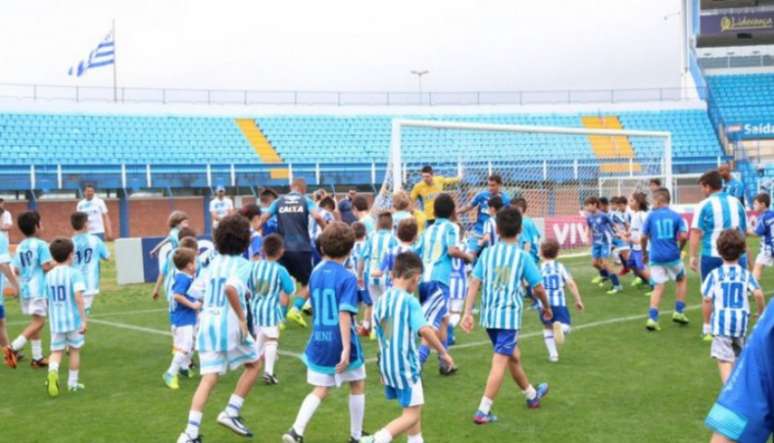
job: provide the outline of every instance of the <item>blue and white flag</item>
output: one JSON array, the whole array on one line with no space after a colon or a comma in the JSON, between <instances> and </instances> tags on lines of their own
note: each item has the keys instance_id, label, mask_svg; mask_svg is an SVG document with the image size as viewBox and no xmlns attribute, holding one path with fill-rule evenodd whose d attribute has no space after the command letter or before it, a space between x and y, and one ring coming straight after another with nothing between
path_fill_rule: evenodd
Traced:
<instances>
[{"instance_id":1,"label":"blue and white flag","mask_svg":"<svg viewBox=\"0 0 774 443\"><path fill-rule=\"evenodd\" d=\"M69 68L68 73L69 76L81 76L90 69L104 66L113 65L115 62L115 45L112 31L104 37L104 38L93 51L91 51L87 59L79 61L77 64Z\"/></svg>"}]
</instances>

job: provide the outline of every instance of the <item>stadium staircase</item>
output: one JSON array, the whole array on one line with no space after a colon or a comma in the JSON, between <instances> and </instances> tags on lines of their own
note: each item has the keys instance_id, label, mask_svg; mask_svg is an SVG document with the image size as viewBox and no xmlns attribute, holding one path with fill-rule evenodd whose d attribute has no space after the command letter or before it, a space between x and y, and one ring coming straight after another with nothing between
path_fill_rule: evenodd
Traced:
<instances>
[{"instance_id":1,"label":"stadium staircase","mask_svg":"<svg viewBox=\"0 0 774 443\"><path fill-rule=\"evenodd\" d=\"M282 159L261 130L254 119L246 118L236 118L235 123L263 163L267 164L282 163ZM289 172L287 168L270 169L271 179L285 179L289 177Z\"/></svg>"},{"instance_id":2,"label":"stadium staircase","mask_svg":"<svg viewBox=\"0 0 774 443\"><path fill-rule=\"evenodd\" d=\"M600 163L600 170L604 173L629 173L630 169L634 172L641 172L641 165L635 161L631 166L627 163L619 163L621 159L635 159L635 152L633 146L627 136L611 136L589 135L588 139L591 145L593 151ZM581 119L583 126L588 129L623 129L623 126L618 116L582 116ZM618 162L613 163L604 161L617 158Z\"/></svg>"}]
</instances>

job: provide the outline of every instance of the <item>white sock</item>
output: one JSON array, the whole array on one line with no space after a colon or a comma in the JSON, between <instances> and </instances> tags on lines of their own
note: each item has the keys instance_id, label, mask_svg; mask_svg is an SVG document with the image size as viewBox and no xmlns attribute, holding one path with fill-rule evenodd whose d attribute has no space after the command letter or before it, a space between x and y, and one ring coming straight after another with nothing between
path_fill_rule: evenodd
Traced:
<instances>
[{"instance_id":1,"label":"white sock","mask_svg":"<svg viewBox=\"0 0 774 443\"><path fill-rule=\"evenodd\" d=\"M561 325L562 329L565 334L569 334L571 331L571 327L569 324L561 323Z\"/></svg>"},{"instance_id":2,"label":"white sock","mask_svg":"<svg viewBox=\"0 0 774 443\"><path fill-rule=\"evenodd\" d=\"M303 401L295 422L293 428L298 435L302 436L308 423L321 403L321 400L315 395L310 393Z\"/></svg>"},{"instance_id":3,"label":"white sock","mask_svg":"<svg viewBox=\"0 0 774 443\"><path fill-rule=\"evenodd\" d=\"M489 398L485 396L481 398L481 402L478 409L485 414L489 414L489 411L490 413L493 402L493 400L489 399Z\"/></svg>"},{"instance_id":4,"label":"white sock","mask_svg":"<svg viewBox=\"0 0 774 443\"><path fill-rule=\"evenodd\" d=\"M199 430L202 418L202 412L191 410L189 412L188 421L185 432L189 437L194 438L198 437L199 433Z\"/></svg>"},{"instance_id":5,"label":"white sock","mask_svg":"<svg viewBox=\"0 0 774 443\"><path fill-rule=\"evenodd\" d=\"M537 395L536 391L532 385L528 385L530 386L525 390L523 392L527 400L533 400L535 399Z\"/></svg>"},{"instance_id":6,"label":"white sock","mask_svg":"<svg viewBox=\"0 0 774 443\"><path fill-rule=\"evenodd\" d=\"M374 443L389 443L391 442L393 438L391 434L385 429L383 429L374 434Z\"/></svg>"},{"instance_id":7,"label":"white sock","mask_svg":"<svg viewBox=\"0 0 774 443\"><path fill-rule=\"evenodd\" d=\"M544 338L545 344L551 357L558 357L557 347L554 336L553 331L549 330L544 330Z\"/></svg>"},{"instance_id":8,"label":"white sock","mask_svg":"<svg viewBox=\"0 0 774 443\"><path fill-rule=\"evenodd\" d=\"M35 360L39 360L43 358L42 346L42 342L39 338L38 340L32 340L30 341L32 349L32 359Z\"/></svg>"},{"instance_id":9,"label":"white sock","mask_svg":"<svg viewBox=\"0 0 774 443\"><path fill-rule=\"evenodd\" d=\"M349 399L350 425L350 430L351 436L357 440L361 439L363 426L365 406L365 394L350 394Z\"/></svg>"},{"instance_id":10,"label":"white sock","mask_svg":"<svg viewBox=\"0 0 774 443\"><path fill-rule=\"evenodd\" d=\"M78 384L78 382L79 370L75 370L71 369L70 371L69 369L68 380L68 386L74 386Z\"/></svg>"},{"instance_id":11,"label":"white sock","mask_svg":"<svg viewBox=\"0 0 774 443\"><path fill-rule=\"evenodd\" d=\"M228 402L227 406L225 410L227 414L231 417L238 417L242 406L244 402L244 398L241 397L235 394L232 394Z\"/></svg>"},{"instance_id":12,"label":"white sock","mask_svg":"<svg viewBox=\"0 0 774 443\"><path fill-rule=\"evenodd\" d=\"M166 372L172 375L178 375L180 368L184 366L186 358L187 358L185 354L179 351L176 351L173 356L170 366ZM187 366L184 368L187 369Z\"/></svg>"},{"instance_id":13,"label":"white sock","mask_svg":"<svg viewBox=\"0 0 774 443\"><path fill-rule=\"evenodd\" d=\"M50 362L49 365L49 372L58 372L59 368L59 363L57 362Z\"/></svg>"},{"instance_id":14,"label":"white sock","mask_svg":"<svg viewBox=\"0 0 774 443\"><path fill-rule=\"evenodd\" d=\"M414 435L409 435L408 438L408 442L406 443L424 443L424 441L421 433Z\"/></svg>"},{"instance_id":15,"label":"white sock","mask_svg":"<svg viewBox=\"0 0 774 443\"><path fill-rule=\"evenodd\" d=\"M15 351L19 351L23 349L27 342L27 338L22 335L21 335L14 339L11 345L12 349Z\"/></svg>"},{"instance_id":16,"label":"white sock","mask_svg":"<svg viewBox=\"0 0 774 443\"><path fill-rule=\"evenodd\" d=\"M703 324L703 334L705 334L706 335L711 333L711 328L710 324L705 324L707 323Z\"/></svg>"},{"instance_id":17,"label":"white sock","mask_svg":"<svg viewBox=\"0 0 774 443\"><path fill-rule=\"evenodd\" d=\"M264 372L267 374L274 375L274 369L275 363L277 359L278 347L278 342L271 340L266 342L264 352L265 368Z\"/></svg>"}]
</instances>

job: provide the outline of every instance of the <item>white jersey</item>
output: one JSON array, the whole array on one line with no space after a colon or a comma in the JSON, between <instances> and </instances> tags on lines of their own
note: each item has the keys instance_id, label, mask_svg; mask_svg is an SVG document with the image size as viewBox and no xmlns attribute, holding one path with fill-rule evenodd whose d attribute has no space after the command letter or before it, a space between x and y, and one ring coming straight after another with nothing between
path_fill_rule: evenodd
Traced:
<instances>
[{"instance_id":1,"label":"white jersey","mask_svg":"<svg viewBox=\"0 0 774 443\"><path fill-rule=\"evenodd\" d=\"M546 293L548 301L550 306L566 306L565 286L567 281L571 280L571 276L564 266L564 265L554 260L547 260L542 263L541 268L541 273L543 277L543 283Z\"/></svg>"},{"instance_id":2,"label":"white jersey","mask_svg":"<svg viewBox=\"0 0 774 443\"><path fill-rule=\"evenodd\" d=\"M224 197L222 200L217 197L210 201L209 208L210 212L216 214L220 218L227 216L234 208L233 201L228 197ZM213 227L217 227L218 221L212 220Z\"/></svg>"},{"instance_id":3,"label":"white jersey","mask_svg":"<svg viewBox=\"0 0 774 443\"><path fill-rule=\"evenodd\" d=\"M88 214L88 232L94 234L104 234L105 230L104 225L103 215L109 214L105 201L95 195L91 200L83 199L77 204L76 211Z\"/></svg>"},{"instance_id":4,"label":"white jersey","mask_svg":"<svg viewBox=\"0 0 774 443\"><path fill-rule=\"evenodd\" d=\"M74 255L73 267L80 271L85 281L84 295L94 295L99 293L100 289L100 261L109 258L109 252L103 241L98 237L92 234L85 233L74 236L72 240L75 248Z\"/></svg>"},{"instance_id":5,"label":"white jersey","mask_svg":"<svg viewBox=\"0 0 774 443\"><path fill-rule=\"evenodd\" d=\"M200 317L200 324L196 342L196 349L200 352L226 352L235 348L247 341L251 341L250 337L241 337L238 318L229 303L226 294L226 287L232 287L237 291L242 309L246 313L246 297L247 289L246 282L250 279L251 265L243 256L218 255L212 261L206 271L206 285Z\"/></svg>"},{"instance_id":6,"label":"white jersey","mask_svg":"<svg viewBox=\"0 0 774 443\"><path fill-rule=\"evenodd\" d=\"M48 314L51 334L59 334L77 331L81 328L82 320L76 303L75 296L77 292L83 292L85 287L82 275L78 270L64 265L58 265L46 274L46 280L48 299Z\"/></svg>"},{"instance_id":7,"label":"white jersey","mask_svg":"<svg viewBox=\"0 0 774 443\"><path fill-rule=\"evenodd\" d=\"M316 221L309 222L309 228L308 228L310 240L311 240L313 245L315 241L319 236L322 233L323 229ZM335 218L333 214L327 210L322 208L317 208L318 213L325 222L326 224L335 221Z\"/></svg>"},{"instance_id":8,"label":"white jersey","mask_svg":"<svg viewBox=\"0 0 774 443\"><path fill-rule=\"evenodd\" d=\"M648 212L644 211L632 211L631 215L630 228L630 235L631 249L634 251L641 251L642 249L641 241L642 237L642 232L645 220L647 218Z\"/></svg>"}]
</instances>

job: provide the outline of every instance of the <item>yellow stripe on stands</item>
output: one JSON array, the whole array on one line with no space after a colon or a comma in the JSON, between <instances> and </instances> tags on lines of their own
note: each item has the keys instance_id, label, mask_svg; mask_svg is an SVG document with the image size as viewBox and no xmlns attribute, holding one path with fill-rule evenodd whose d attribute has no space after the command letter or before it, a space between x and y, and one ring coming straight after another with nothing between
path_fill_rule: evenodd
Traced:
<instances>
[{"instance_id":1,"label":"yellow stripe on stands","mask_svg":"<svg viewBox=\"0 0 774 443\"><path fill-rule=\"evenodd\" d=\"M629 173L630 169L629 159L635 159L635 153L628 136L611 136L589 135L588 139L592 146L593 151L600 163L600 170L604 173ZM590 129L622 129L623 127L618 116L581 116L583 127ZM631 167L632 172L641 172L641 165L637 162L632 162ZM616 160L616 162L605 162L605 160Z\"/></svg>"},{"instance_id":2,"label":"yellow stripe on stands","mask_svg":"<svg viewBox=\"0 0 774 443\"><path fill-rule=\"evenodd\" d=\"M254 119L246 118L237 118L235 123L242 133L245 138L253 148L263 163L271 164L274 163L283 163L282 159L261 130ZM290 176L287 168L270 169L271 179L286 179Z\"/></svg>"}]
</instances>

